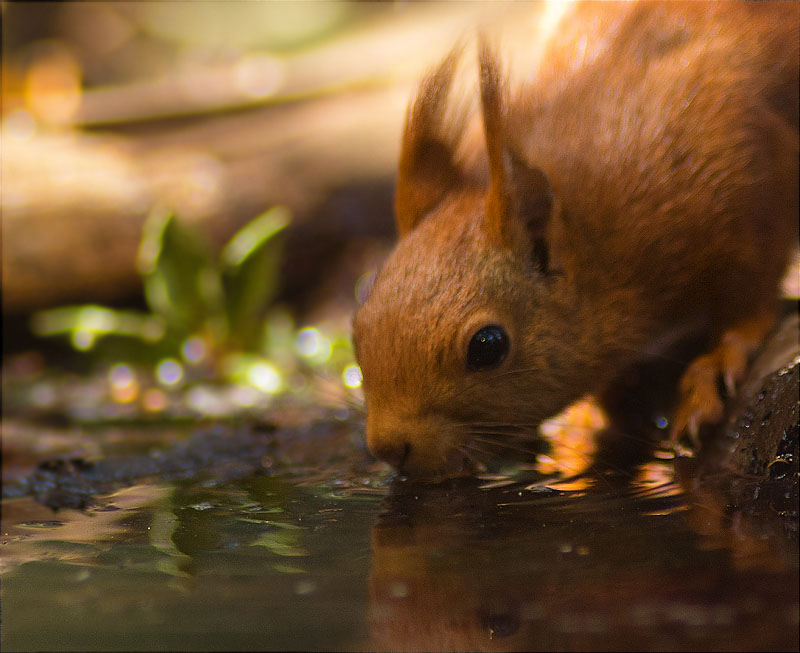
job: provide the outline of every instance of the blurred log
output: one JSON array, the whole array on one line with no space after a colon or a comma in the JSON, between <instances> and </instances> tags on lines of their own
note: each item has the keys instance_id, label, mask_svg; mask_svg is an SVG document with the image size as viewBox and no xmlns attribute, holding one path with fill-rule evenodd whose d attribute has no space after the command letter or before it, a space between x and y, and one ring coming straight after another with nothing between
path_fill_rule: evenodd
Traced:
<instances>
[{"instance_id":1,"label":"blurred log","mask_svg":"<svg viewBox=\"0 0 800 653\"><path fill-rule=\"evenodd\" d=\"M4 311L21 311L68 300L108 299L134 289L138 284L134 265L142 224L152 207L159 202L172 206L184 220L200 224L219 243L243 223L273 204L286 204L297 214L309 213L332 190L342 185L391 178L406 94L390 90L328 98L286 111L259 110L248 114L215 118L206 123L164 134L133 139L103 134L41 134L23 142L4 138L2 214L3 250L2 266Z\"/></svg>"},{"instance_id":2,"label":"blurred log","mask_svg":"<svg viewBox=\"0 0 800 653\"><path fill-rule=\"evenodd\" d=\"M156 203L167 203L185 220L201 225L218 245L249 219L274 204L286 204L300 221L310 218L335 189L391 184L405 108L418 78L459 36L470 35L488 20L496 24L501 16L533 15L523 4L417 4L407 6L318 49L280 61L280 82L263 97L253 97L251 85L243 84L241 63L225 68L181 68L161 79L85 91L75 121L93 132L35 131L18 140L13 133L4 134L2 165L3 311L17 313L69 301L106 301L131 295L139 284L134 268L142 222ZM260 80L276 62L265 57L246 59L252 79ZM392 232L389 205L375 216L380 234Z\"/></svg>"},{"instance_id":3,"label":"blurred log","mask_svg":"<svg viewBox=\"0 0 800 653\"><path fill-rule=\"evenodd\" d=\"M128 144L113 137L91 137L68 134L36 137L22 143L7 136L3 139L2 175L3 311L33 308L78 295L88 285L95 289L98 299L129 290L136 282L132 272L142 222L153 201L153 189L132 158Z\"/></svg>"},{"instance_id":4,"label":"blurred log","mask_svg":"<svg viewBox=\"0 0 800 653\"><path fill-rule=\"evenodd\" d=\"M532 26L537 10L518 3L412 3L392 12L380 14L309 51L284 57L255 52L233 62L211 66L189 61L178 65L166 75L133 83L86 90L75 122L82 125L106 125L176 116L205 114L246 107L270 105L340 93L363 87L413 84L430 64L438 59L459 39L490 23L497 25L524 15Z\"/></svg>"}]
</instances>

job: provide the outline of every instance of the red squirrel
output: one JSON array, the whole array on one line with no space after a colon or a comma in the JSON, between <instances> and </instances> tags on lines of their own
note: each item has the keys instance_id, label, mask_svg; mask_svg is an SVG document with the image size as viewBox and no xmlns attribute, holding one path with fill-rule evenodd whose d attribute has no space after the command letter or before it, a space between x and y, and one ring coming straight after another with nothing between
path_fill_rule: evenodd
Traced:
<instances>
[{"instance_id":1,"label":"red squirrel","mask_svg":"<svg viewBox=\"0 0 800 653\"><path fill-rule=\"evenodd\" d=\"M719 379L731 390L744 374L748 359L776 319L780 283L798 238L798 2L599 3L576 6L545 50L537 76L511 93L495 54L483 37L478 47L482 142L469 141L468 120L451 109L448 97L460 53L456 48L423 82L409 110L403 133L394 207L399 240L353 319L353 344L363 377L368 448L404 474L433 478L481 470L487 438L514 440L587 393L596 396L610 417L609 433L625 438L649 418L656 380L649 361L676 361L675 343L696 343L676 374L669 430L674 440L722 419Z\"/></svg>"}]
</instances>

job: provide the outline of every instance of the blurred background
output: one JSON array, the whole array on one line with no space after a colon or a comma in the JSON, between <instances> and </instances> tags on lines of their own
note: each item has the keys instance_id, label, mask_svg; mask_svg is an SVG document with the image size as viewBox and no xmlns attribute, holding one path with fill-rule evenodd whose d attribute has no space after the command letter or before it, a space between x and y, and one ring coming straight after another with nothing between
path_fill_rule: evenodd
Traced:
<instances>
[{"instance_id":1,"label":"blurred background","mask_svg":"<svg viewBox=\"0 0 800 653\"><path fill-rule=\"evenodd\" d=\"M349 324L359 286L391 247L393 178L404 112L420 76L460 39L468 39L485 26L530 30L541 5L524 3L166 2L2 2L2 268L3 356L4 414L61 412L80 419L146 414L226 415L239 410L259 410L276 397L308 388L305 372L331 380L327 391L338 400L358 400L359 375L350 351Z\"/></svg>"}]
</instances>

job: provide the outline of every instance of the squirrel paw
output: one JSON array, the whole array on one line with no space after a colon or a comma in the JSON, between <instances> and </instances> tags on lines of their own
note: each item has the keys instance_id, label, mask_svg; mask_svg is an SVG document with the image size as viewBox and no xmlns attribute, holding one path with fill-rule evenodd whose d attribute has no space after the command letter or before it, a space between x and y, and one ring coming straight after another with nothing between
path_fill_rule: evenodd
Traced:
<instances>
[{"instance_id":1,"label":"squirrel paw","mask_svg":"<svg viewBox=\"0 0 800 653\"><path fill-rule=\"evenodd\" d=\"M699 431L701 424L717 424L723 418L724 406L719 394L717 380L722 378L729 397L735 393L737 383L741 381L746 371L750 354L754 351L773 322L771 316L748 322L726 332L715 349L695 359L686 370L680 382L680 399L674 415L670 438L673 442L678 441L684 432L688 433L695 447L699 447Z\"/></svg>"},{"instance_id":2,"label":"squirrel paw","mask_svg":"<svg viewBox=\"0 0 800 653\"><path fill-rule=\"evenodd\" d=\"M716 380L721 371L716 351L699 357L693 361L682 377L680 385L680 400L674 415L670 438L673 442L677 442L686 431L695 446L699 446L699 429L701 424L714 424L720 421L723 415L723 403L718 393Z\"/></svg>"}]
</instances>

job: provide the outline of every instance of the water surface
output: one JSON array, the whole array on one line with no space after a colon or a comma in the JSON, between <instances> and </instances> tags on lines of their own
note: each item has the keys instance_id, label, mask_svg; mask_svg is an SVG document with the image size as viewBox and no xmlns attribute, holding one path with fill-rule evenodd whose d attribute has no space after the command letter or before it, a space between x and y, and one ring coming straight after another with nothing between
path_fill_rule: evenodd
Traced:
<instances>
[{"instance_id":1,"label":"water surface","mask_svg":"<svg viewBox=\"0 0 800 653\"><path fill-rule=\"evenodd\" d=\"M791 509L775 497L766 509L731 505L729 495L706 482L700 490L682 463L652 460L628 484L601 479L575 484L548 482L521 467L492 476L425 486L394 478L357 448L345 457L339 450L330 465L258 467L229 477L154 478L98 496L86 510L51 510L29 496L4 500L2 536L2 650L660 650L779 650L798 648L798 563L796 535L778 513Z\"/></svg>"}]
</instances>

